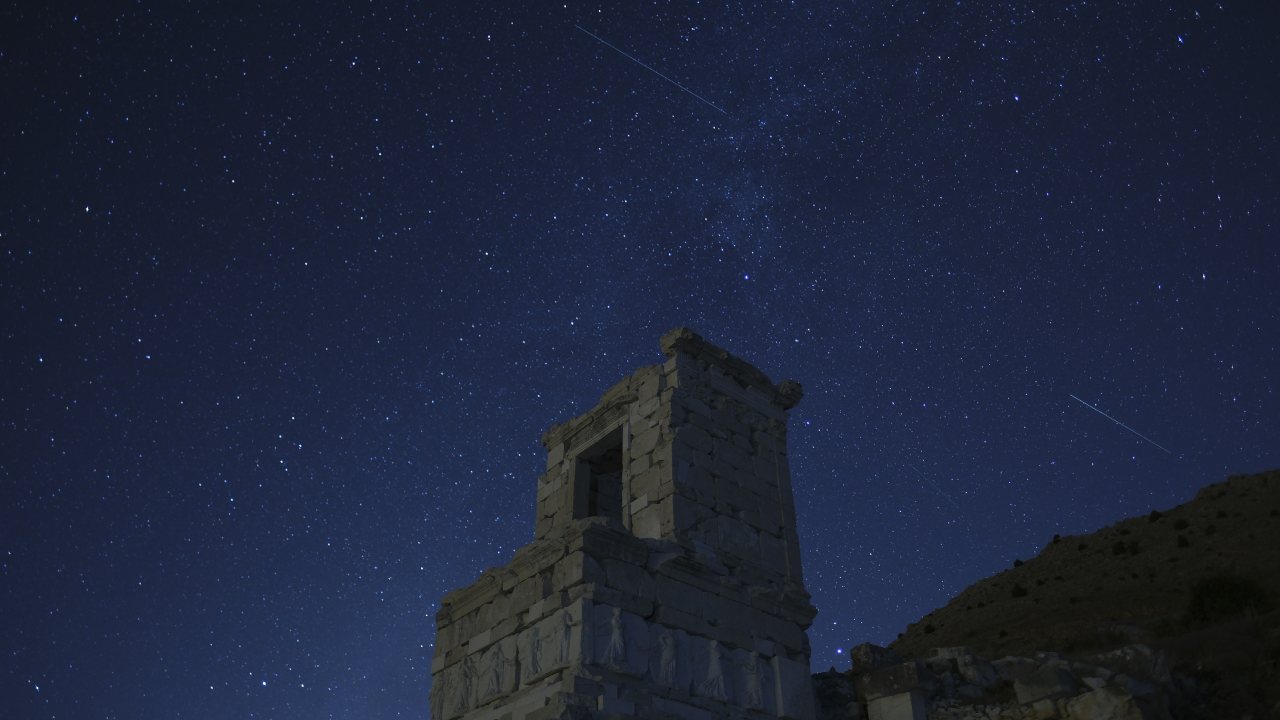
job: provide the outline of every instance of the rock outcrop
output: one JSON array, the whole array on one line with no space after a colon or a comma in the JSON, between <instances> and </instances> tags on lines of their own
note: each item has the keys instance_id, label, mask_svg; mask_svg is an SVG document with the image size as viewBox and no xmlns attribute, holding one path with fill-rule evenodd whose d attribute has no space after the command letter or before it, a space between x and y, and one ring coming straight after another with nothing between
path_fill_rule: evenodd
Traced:
<instances>
[{"instance_id":1,"label":"rock outcrop","mask_svg":"<svg viewBox=\"0 0 1280 720\"><path fill-rule=\"evenodd\" d=\"M873 718L877 720L1048 720L1162 720L1166 718L1280 718L1280 611L1273 610L1280 602L1280 471L1238 476L1207 487L1186 505L1125 520L1090 535L1053 538L1039 556L977 583L911 626L888 649L866 644L852 649L850 672L815 676L820 717L830 720Z\"/></svg>"},{"instance_id":2,"label":"rock outcrop","mask_svg":"<svg viewBox=\"0 0 1280 720\"><path fill-rule=\"evenodd\" d=\"M878 662L845 673L831 672L814 676L821 720L1172 720L1171 708L1189 707L1202 686L1193 678L1172 673L1168 656L1145 645L1131 645L1087 660L1071 660L1054 653L1039 653L1032 657L1006 657L990 661L966 647L938 648L925 658L902 661L878 647L863 645L857 651L877 654Z\"/></svg>"},{"instance_id":3,"label":"rock outcrop","mask_svg":"<svg viewBox=\"0 0 1280 720\"><path fill-rule=\"evenodd\" d=\"M1213 603L1192 608L1205 583L1235 584L1221 593L1254 605L1255 614L1265 613L1280 600L1280 469L1252 475L1239 475L1202 489L1192 501L1174 508L1127 519L1088 535L1051 537L1036 558L1012 561L1013 567L973 584L944 605L911 625L890 647L903 656L919 656L934 647L965 645L992 657L1051 649L1066 652L1084 652L1136 642L1148 643L1183 631L1189 623L1205 627L1223 619ZM1245 596L1253 586L1254 600Z\"/></svg>"}]
</instances>

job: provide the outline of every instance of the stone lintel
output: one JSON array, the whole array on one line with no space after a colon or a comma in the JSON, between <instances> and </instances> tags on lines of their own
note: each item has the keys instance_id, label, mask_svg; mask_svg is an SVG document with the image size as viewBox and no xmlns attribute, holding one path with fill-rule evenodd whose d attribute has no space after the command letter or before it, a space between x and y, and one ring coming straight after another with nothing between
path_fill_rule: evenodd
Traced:
<instances>
[{"instance_id":1,"label":"stone lintel","mask_svg":"<svg viewBox=\"0 0 1280 720\"><path fill-rule=\"evenodd\" d=\"M583 432L590 434L593 426L604 427L626 417L626 408L637 402L651 399L644 394L656 395L660 388L661 366L653 365L644 367L610 387L591 410L584 414L553 426L542 435L541 442L549 451L567 442L572 445L584 444Z\"/></svg>"},{"instance_id":2,"label":"stone lintel","mask_svg":"<svg viewBox=\"0 0 1280 720\"><path fill-rule=\"evenodd\" d=\"M552 427L541 436L541 444L549 450L558 446L567 444L573 449L587 444L588 440L626 419L627 409L638 398L633 394L622 394L582 415Z\"/></svg>"}]
</instances>

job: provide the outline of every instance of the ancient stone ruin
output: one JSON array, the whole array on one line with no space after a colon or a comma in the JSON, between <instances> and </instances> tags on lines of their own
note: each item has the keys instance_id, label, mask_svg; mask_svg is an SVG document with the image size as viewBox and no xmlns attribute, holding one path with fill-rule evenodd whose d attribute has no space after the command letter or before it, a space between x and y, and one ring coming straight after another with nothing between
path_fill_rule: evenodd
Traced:
<instances>
[{"instance_id":1,"label":"ancient stone ruin","mask_svg":"<svg viewBox=\"0 0 1280 720\"><path fill-rule=\"evenodd\" d=\"M1170 720L1174 718L1243 717L1237 713L1220 713L1204 705L1205 691L1213 686L1173 671L1169 654L1138 643L1072 660L1055 652L1038 652L1032 657L1008 656L990 661L967 647L935 648L927 657L904 659L884 648L865 643L850 650L851 668L847 673L832 671L815 676L819 720Z\"/></svg>"},{"instance_id":2,"label":"ancient stone ruin","mask_svg":"<svg viewBox=\"0 0 1280 720\"><path fill-rule=\"evenodd\" d=\"M548 452L547 470L538 481L536 537L505 566L485 571L474 584L447 594L438 613L430 704L434 720L590 718L790 718L810 720L815 716L806 631L815 613L803 584L786 447L786 412L801 399L801 387L791 380L775 385L757 369L681 327L661 338L666 363L643 368L608 390L592 411L549 430L541 439Z\"/></svg>"}]
</instances>

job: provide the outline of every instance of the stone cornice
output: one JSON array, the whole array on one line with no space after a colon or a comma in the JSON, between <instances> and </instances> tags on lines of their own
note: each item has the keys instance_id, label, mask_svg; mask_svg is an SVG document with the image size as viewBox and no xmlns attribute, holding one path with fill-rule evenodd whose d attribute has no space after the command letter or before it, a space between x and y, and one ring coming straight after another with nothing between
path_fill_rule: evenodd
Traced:
<instances>
[{"instance_id":1,"label":"stone cornice","mask_svg":"<svg viewBox=\"0 0 1280 720\"><path fill-rule=\"evenodd\" d=\"M775 385L770 378L754 366L723 349L708 342L695 332L686 327L677 327L663 335L660 342L662 351L668 358L673 358L680 352L719 368L745 388L753 388L763 393L783 410L787 410L797 405L803 396L802 386L794 380L785 380Z\"/></svg>"}]
</instances>

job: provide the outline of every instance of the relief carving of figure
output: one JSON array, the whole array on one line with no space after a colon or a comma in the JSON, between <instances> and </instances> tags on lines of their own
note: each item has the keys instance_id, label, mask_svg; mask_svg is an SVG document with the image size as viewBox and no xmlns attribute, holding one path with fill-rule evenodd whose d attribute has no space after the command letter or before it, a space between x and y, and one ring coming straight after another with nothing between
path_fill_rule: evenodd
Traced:
<instances>
[{"instance_id":1,"label":"relief carving of figure","mask_svg":"<svg viewBox=\"0 0 1280 720\"><path fill-rule=\"evenodd\" d=\"M446 695L448 691L448 685L446 681L446 676L443 672L438 675L434 681L432 690L430 694L430 708L432 720L443 720L444 716L444 703Z\"/></svg>"},{"instance_id":2,"label":"relief carving of figure","mask_svg":"<svg viewBox=\"0 0 1280 720\"><path fill-rule=\"evenodd\" d=\"M569 663L570 659L571 643L571 637L573 626L573 618L571 613L567 611L562 614L563 623L562 632L560 639L559 654L559 663Z\"/></svg>"},{"instance_id":3,"label":"relief carving of figure","mask_svg":"<svg viewBox=\"0 0 1280 720\"><path fill-rule=\"evenodd\" d=\"M491 661L488 678L488 682L485 693L485 697L492 697L501 694L504 689L504 676L507 662L501 642L494 646L494 650Z\"/></svg>"},{"instance_id":4,"label":"relief carving of figure","mask_svg":"<svg viewBox=\"0 0 1280 720\"><path fill-rule=\"evenodd\" d=\"M699 687L702 694L714 699L723 701L727 699L720 646L716 640L712 639L709 643L708 663L707 674Z\"/></svg>"},{"instance_id":5,"label":"relief carving of figure","mask_svg":"<svg viewBox=\"0 0 1280 720\"><path fill-rule=\"evenodd\" d=\"M659 638L660 651L658 669L656 681L670 687L674 687L676 683L677 660L676 655L676 640L674 634L668 629L664 629Z\"/></svg>"},{"instance_id":6,"label":"relief carving of figure","mask_svg":"<svg viewBox=\"0 0 1280 720\"><path fill-rule=\"evenodd\" d=\"M529 637L529 650L527 663L530 676L536 676L541 673L542 636L539 628L535 626L531 629L531 633Z\"/></svg>"},{"instance_id":7,"label":"relief carving of figure","mask_svg":"<svg viewBox=\"0 0 1280 720\"><path fill-rule=\"evenodd\" d=\"M469 709L470 697L476 674L474 656L466 656L460 664L457 687L453 689L453 706L455 715L464 713Z\"/></svg>"},{"instance_id":8,"label":"relief carving of figure","mask_svg":"<svg viewBox=\"0 0 1280 720\"><path fill-rule=\"evenodd\" d=\"M626 653L624 632L620 608L613 607L610 623L610 637L604 659L605 663L611 667L622 668L626 666Z\"/></svg>"},{"instance_id":9,"label":"relief carving of figure","mask_svg":"<svg viewBox=\"0 0 1280 720\"><path fill-rule=\"evenodd\" d=\"M764 702L762 684L760 659L758 651L752 651L745 666L746 678L746 705L751 708L761 708Z\"/></svg>"}]
</instances>

